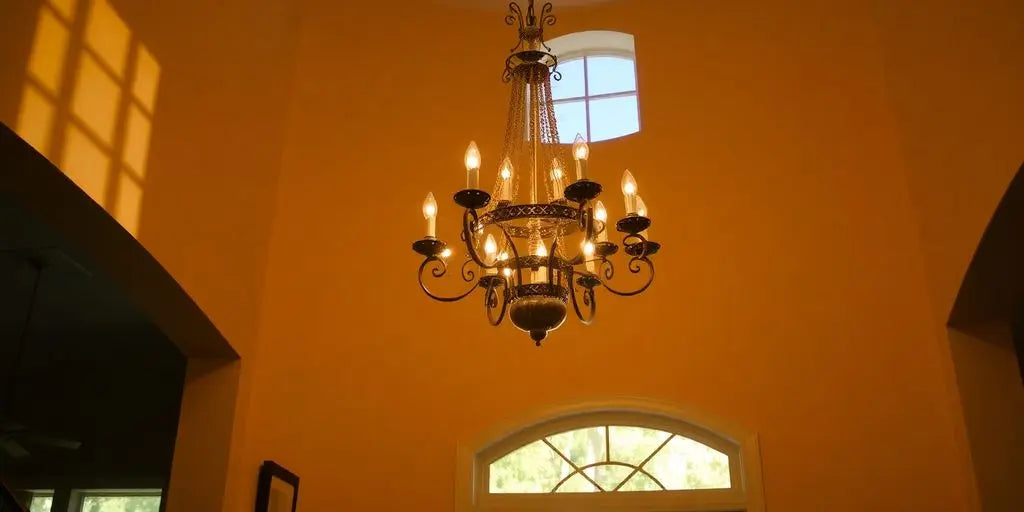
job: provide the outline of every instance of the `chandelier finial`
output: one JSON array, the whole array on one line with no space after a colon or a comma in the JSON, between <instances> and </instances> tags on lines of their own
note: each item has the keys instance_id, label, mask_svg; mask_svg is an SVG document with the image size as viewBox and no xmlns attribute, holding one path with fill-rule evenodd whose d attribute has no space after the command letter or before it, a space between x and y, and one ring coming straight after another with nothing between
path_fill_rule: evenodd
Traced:
<instances>
[{"instance_id":1,"label":"chandelier finial","mask_svg":"<svg viewBox=\"0 0 1024 512\"><path fill-rule=\"evenodd\" d=\"M544 40L543 29L544 25L553 26L556 22L552 5L549 1L541 7L539 18L536 13L534 0L529 0L525 15L517 2L509 2L509 13L505 17L505 24L510 25L518 25L518 40L516 44L510 51L511 55L506 61L506 67L503 79L507 83L511 77L512 70L522 64L541 63L546 65L553 70L556 66L557 60ZM561 77L556 74L556 80Z\"/></svg>"}]
</instances>

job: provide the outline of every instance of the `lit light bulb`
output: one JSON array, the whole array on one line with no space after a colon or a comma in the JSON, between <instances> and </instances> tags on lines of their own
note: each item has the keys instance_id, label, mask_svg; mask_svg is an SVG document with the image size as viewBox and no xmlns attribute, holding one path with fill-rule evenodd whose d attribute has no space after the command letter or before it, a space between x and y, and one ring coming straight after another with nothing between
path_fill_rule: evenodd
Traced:
<instances>
[{"instance_id":1,"label":"lit light bulb","mask_svg":"<svg viewBox=\"0 0 1024 512\"><path fill-rule=\"evenodd\" d=\"M587 179L587 160L589 156L589 147L581 134L577 134L573 146L573 155L575 160L577 180L582 180Z\"/></svg>"},{"instance_id":2,"label":"lit light bulb","mask_svg":"<svg viewBox=\"0 0 1024 512\"><path fill-rule=\"evenodd\" d=\"M509 180L512 174L513 168L511 161L507 156L503 161L500 170L500 175L501 179L505 180Z\"/></svg>"},{"instance_id":3,"label":"lit light bulb","mask_svg":"<svg viewBox=\"0 0 1024 512\"><path fill-rule=\"evenodd\" d=\"M485 254L490 261L488 263L492 262L497 252L497 245L494 238L492 234L488 234L484 244L484 248Z\"/></svg>"},{"instance_id":4,"label":"lit light bulb","mask_svg":"<svg viewBox=\"0 0 1024 512\"><path fill-rule=\"evenodd\" d=\"M583 252L587 271L593 273L595 269L595 262L593 258L595 251L595 247L593 243L589 241L586 241L583 246Z\"/></svg>"},{"instance_id":5,"label":"lit light bulb","mask_svg":"<svg viewBox=\"0 0 1024 512\"><path fill-rule=\"evenodd\" d=\"M425 219L429 219L436 216L437 212L437 204L435 199L431 192L425 197L422 207L422 211Z\"/></svg>"},{"instance_id":6,"label":"lit light bulb","mask_svg":"<svg viewBox=\"0 0 1024 512\"><path fill-rule=\"evenodd\" d=\"M573 146L573 150L574 158L578 160L587 160L589 156L589 147L585 139L581 134L577 134Z\"/></svg>"},{"instance_id":7,"label":"lit light bulb","mask_svg":"<svg viewBox=\"0 0 1024 512\"><path fill-rule=\"evenodd\" d=\"M555 180L561 180L564 175L564 172L562 168L560 163L556 157L552 161L552 178Z\"/></svg>"},{"instance_id":8,"label":"lit light bulb","mask_svg":"<svg viewBox=\"0 0 1024 512\"><path fill-rule=\"evenodd\" d=\"M565 175L561 164L557 158L553 158L551 171L552 185L553 192L556 199L563 199L565 186L563 179Z\"/></svg>"},{"instance_id":9,"label":"lit light bulb","mask_svg":"<svg viewBox=\"0 0 1024 512\"><path fill-rule=\"evenodd\" d=\"M432 193L428 193L422 205L422 210L424 217L427 221L427 238L434 238L436 234L436 226L437 204Z\"/></svg>"},{"instance_id":10,"label":"lit light bulb","mask_svg":"<svg viewBox=\"0 0 1024 512\"><path fill-rule=\"evenodd\" d=\"M453 251L449 248L445 248L440 254L441 258L445 258L446 259L452 255Z\"/></svg>"},{"instance_id":11,"label":"lit light bulb","mask_svg":"<svg viewBox=\"0 0 1024 512\"><path fill-rule=\"evenodd\" d=\"M511 268L505 267L503 270L503 274L506 278L511 277L512 273L512 272Z\"/></svg>"},{"instance_id":12,"label":"lit light bulb","mask_svg":"<svg viewBox=\"0 0 1024 512\"><path fill-rule=\"evenodd\" d=\"M537 246L535 247L534 252L535 256L542 257L546 257L548 254L546 247L543 242L539 242Z\"/></svg>"},{"instance_id":13,"label":"lit light bulb","mask_svg":"<svg viewBox=\"0 0 1024 512\"><path fill-rule=\"evenodd\" d=\"M607 211L602 201L598 200L595 205L595 219L602 222L606 222L608 216Z\"/></svg>"},{"instance_id":14,"label":"lit light bulb","mask_svg":"<svg viewBox=\"0 0 1024 512\"><path fill-rule=\"evenodd\" d=\"M464 162L467 170L480 169L481 155L475 141L471 141L465 153Z\"/></svg>"},{"instance_id":15,"label":"lit light bulb","mask_svg":"<svg viewBox=\"0 0 1024 512\"><path fill-rule=\"evenodd\" d=\"M532 283L541 283L545 282L547 275L547 267L544 265L539 265L532 273ZM543 241L538 239L536 245L533 249L534 255L541 258L547 257L548 253Z\"/></svg>"},{"instance_id":16,"label":"lit light bulb","mask_svg":"<svg viewBox=\"0 0 1024 512\"><path fill-rule=\"evenodd\" d=\"M606 242L608 233L607 223L608 213L602 201L598 200L595 205L594 216L596 220L604 224L597 236L597 242Z\"/></svg>"},{"instance_id":17,"label":"lit light bulb","mask_svg":"<svg viewBox=\"0 0 1024 512\"><path fill-rule=\"evenodd\" d=\"M471 141L465 153L464 161L467 171L467 189L479 189L479 172L481 157L475 141Z\"/></svg>"},{"instance_id":18,"label":"lit light bulb","mask_svg":"<svg viewBox=\"0 0 1024 512\"><path fill-rule=\"evenodd\" d=\"M511 179L513 172L513 166L509 158L505 157L501 165L499 176L502 181L500 184L500 200L511 201L512 189Z\"/></svg>"},{"instance_id":19,"label":"lit light bulb","mask_svg":"<svg viewBox=\"0 0 1024 512\"><path fill-rule=\"evenodd\" d=\"M630 171L626 170L623 175L621 185L622 191L624 195L624 200L627 214L636 214L636 203L635 199L638 191L638 186L636 181Z\"/></svg>"},{"instance_id":20,"label":"lit light bulb","mask_svg":"<svg viewBox=\"0 0 1024 512\"><path fill-rule=\"evenodd\" d=\"M638 216L647 217L648 210L646 205L644 201L641 196L637 195L636 198L636 207Z\"/></svg>"},{"instance_id":21,"label":"lit light bulb","mask_svg":"<svg viewBox=\"0 0 1024 512\"><path fill-rule=\"evenodd\" d=\"M621 185L622 190L623 194L628 195L635 195L638 190L637 183L631 172L627 169L624 173L622 178Z\"/></svg>"}]
</instances>

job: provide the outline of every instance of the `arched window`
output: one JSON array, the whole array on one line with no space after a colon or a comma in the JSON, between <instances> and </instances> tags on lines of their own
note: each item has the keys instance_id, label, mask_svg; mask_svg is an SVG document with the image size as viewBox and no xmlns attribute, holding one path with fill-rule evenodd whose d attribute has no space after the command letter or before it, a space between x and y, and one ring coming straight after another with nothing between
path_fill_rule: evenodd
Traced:
<instances>
[{"instance_id":1,"label":"arched window","mask_svg":"<svg viewBox=\"0 0 1024 512\"><path fill-rule=\"evenodd\" d=\"M471 474L466 476L472 484L461 500L460 511L613 511L617 512L676 511L763 511L760 496L760 476L755 437L730 429L726 432L699 424L668 407L651 407L647 402L642 409L632 405L606 405L586 410L580 408L537 422L488 444L472 453Z\"/></svg>"},{"instance_id":2,"label":"arched window","mask_svg":"<svg viewBox=\"0 0 1024 512\"><path fill-rule=\"evenodd\" d=\"M559 59L558 69L562 80L552 81L552 94L561 142L571 144L578 132L591 142L611 139L638 132L640 127L633 35L608 31L588 31L569 34L547 42Z\"/></svg>"}]
</instances>

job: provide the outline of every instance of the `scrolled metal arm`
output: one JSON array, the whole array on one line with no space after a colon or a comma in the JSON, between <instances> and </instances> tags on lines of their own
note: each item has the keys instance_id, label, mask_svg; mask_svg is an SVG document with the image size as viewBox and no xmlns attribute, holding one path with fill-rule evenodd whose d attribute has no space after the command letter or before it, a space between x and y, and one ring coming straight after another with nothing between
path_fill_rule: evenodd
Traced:
<instances>
[{"instance_id":1,"label":"scrolled metal arm","mask_svg":"<svg viewBox=\"0 0 1024 512\"><path fill-rule=\"evenodd\" d=\"M505 316L508 304L507 295L508 286L507 281L503 278L492 280L488 285L484 297L484 303L489 323L493 326L497 326L501 324ZM501 305L500 311L496 319L493 315L493 312L497 307L500 299ZM500 287L504 290L499 298L495 283L500 281Z\"/></svg>"},{"instance_id":2,"label":"scrolled metal arm","mask_svg":"<svg viewBox=\"0 0 1024 512\"><path fill-rule=\"evenodd\" d=\"M579 306L576 293L576 286L572 273L570 273L568 286L570 291L571 301L576 314L580 321L585 325L590 325L596 315L596 296L592 287L584 289L582 301L585 306L589 306L588 314L584 315Z\"/></svg>"},{"instance_id":3,"label":"scrolled metal arm","mask_svg":"<svg viewBox=\"0 0 1024 512\"><path fill-rule=\"evenodd\" d=\"M424 282L424 272L430 263L435 263L430 273L435 278L442 278L447 272L447 263L442 259L436 256L427 256L420 266L418 272L418 280L422 290L432 299L443 302L453 302L461 300L471 294L478 284L474 283L464 294L450 297L440 296L431 292Z\"/></svg>"},{"instance_id":4,"label":"scrolled metal arm","mask_svg":"<svg viewBox=\"0 0 1024 512\"><path fill-rule=\"evenodd\" d=\"M461 234L461 239L465 242L467 249L467 253L472 261L484 269L496 268L497 265L488 265L480 258L476 251L476 244L477 240L475 235L476 229L479 224L479 217L476 210L468 208L464 211L463 222L463 230Z\"/></svg>"},{"instance_id":5,"label":"scrolled metal arm","mask_svg":"<svg viewBox=\"0 0 1024 512\"><path fill-rule=\"evenodd\" d=\"M634 274L638 274L642 271L644 266L648 267L649 274L645 283L638 289L631 291L619 291L607 283L614 277L614 266L611 261L604 257L602 259L601 266L603 271L604 277L602 281L603 286L611 293L622 296L631 296L639 294L645 291L652 284L655 274L655 269L653 263L647 256L647 240L642 236L638 234L628 234L623 239L624 246L627 241L632 239L637 241L641 245L642 249L641 253L631 258L627 265L628 270Z\"/></svg>"}]
</instances>

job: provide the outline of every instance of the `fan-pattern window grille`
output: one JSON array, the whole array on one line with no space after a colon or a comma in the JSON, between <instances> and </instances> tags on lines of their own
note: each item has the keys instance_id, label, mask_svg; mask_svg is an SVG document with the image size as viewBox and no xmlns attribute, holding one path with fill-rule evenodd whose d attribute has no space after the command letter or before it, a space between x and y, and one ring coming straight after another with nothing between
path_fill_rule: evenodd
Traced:
<instances>
[{"instance_id":1,"label":"fan-pattern window grille","mask_svg":"<svg viewBox=\"0 0 1024 512\"><path fill-rule=\"evenodd\" d=\"M722 452L687 437L658 429L635 426L603 425L576 429L547 436L516 449L491 463L489 469L489 489L491 493L568 493L724 489L731 488L729 457Z\"/></svg>"}]
</instances>

